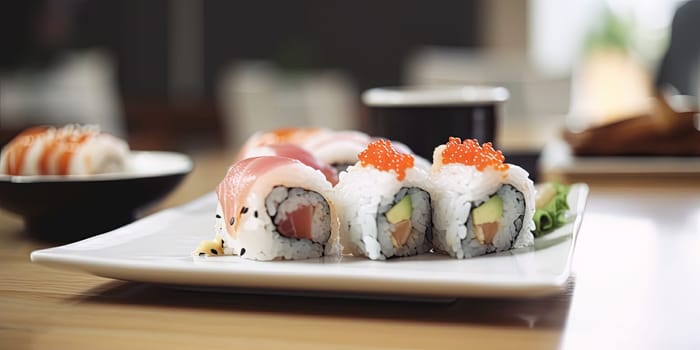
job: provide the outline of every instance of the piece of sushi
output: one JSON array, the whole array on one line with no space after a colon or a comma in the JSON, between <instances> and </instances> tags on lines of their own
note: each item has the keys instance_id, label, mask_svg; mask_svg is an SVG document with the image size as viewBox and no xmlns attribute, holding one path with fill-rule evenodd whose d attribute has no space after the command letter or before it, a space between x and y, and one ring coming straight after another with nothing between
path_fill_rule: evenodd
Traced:
<instances>
[{"instance_id":1,"label":"piece of sushi","mask_svg":"<svg viewBox=\"0 0 700 350\"><path fill-rule=\"evenodd\" d=\"M256 153L255 149L265 146L283 144L291 144L299 146L307 151L324 163L328 164L341 172L358 161L357 155L365 149L368 144L376 139L362 132L354 130L333 130L325 128L282 128L273 130L255 133L246 141L238 155L238 161ZM402 143L392 141L395 148L403 153L409 153L414 156L416 166L428 171L431 163L421 157L415 155L411 149Z\"/></svg>"},{"instance_id":2,"label":"piece of sushi","mask_svg":"<svg viewBox=\"0 0 700 350\"><path fill-rule=\"evenodd\" d=\"M303 148L323 162L332 166L340 171L357 162L357 154L363 150L372 140L370 136L362 132L349 130L337 131L325 128L282 128L273 130L255 133L247 140L239 153L238 160L243 159L250 155L257 148L264 146L283 144L292 144Z\"/></svg>"},{"instance_id":3,"label":"piece of sushi","mask_svg":"<svg viewBox=\"0 0 700 350\"><path fill-rule=\"evenodd\" d=\"M294 159L276 156L264 156L244 159L230 167L225 177L217 187L218 202L216 239L210 244L203 244L194 251L195 255L219 255L216 247L220 245L222 254L236 255L251 260L302 259L320 257L335 250L334 244L338 234L332 234L335 211L331 199L331 186L322 173Z\"/></svg>"},{"instance_id":4,"label":"piece of sushi","mask_svg":"<svg viewBox=\"0 0 700 350\"><path fill-rule=\"evenodd\" d=\"M369 135L359 131L351 130L345 130L335 131L322 128L320 132L310 134L299 144L304 148L308 150L322 161L336 168L339 172L345 170L350 166L355 164L358 160L358 154L364 150L371 142L381 139ZM402 153L411 154L414 158L414 166L427 171L429 170L431 165L429 161L417 155L405 144L390 139L393 148Z\"/></svg>"},{"instance_id":5,"label":"piece of sushi","mask_svg":"<svg viewBox=\"0 0 700 350\"><path fill-rule=\"evenodd\" d=\"M93 126L68 125L61 128L42 126L27 129L14 138L4 147L0 156L0 173L11 175L89 175L124 171L126 167L126 160L129 153L129 148L126 142L111 135L100 132L99 127Z\"/></svg>"},{"instance_id":6,"label":"piece of sushi","mask_svg":"<svg viewBox=\"0 0 700 350\"><path fill-rule=\"evenodd\" d=\"M512 164L505 164L503 155L488 143L480 146L476 140L466 140L462 142L457 138L450 138L448 143L437 147L434 152L433 167L429 178L433 186L433 205L434 209L433 224L433 242L435 250L459 259L466 258L533 245L534 239L531 232L534 228L533 216L535 209L534 196L535 192L533 183L524 169Z\"/></svg>"},{"instance_id":7,"label":"piece of sushi","mask_svg":"<svg viewBox=\"0 0 700 350\"><path fill-rule=\"evenodd\" d=\"M431 222L432 214L430 192L427 188L427 174L422 170L414 166L414 159L412 155L397 152L388 140L380 140L371 143L358 156L359 162L340 174L340 180L334 189L340 222L340 238L344 249L349 253L360 256L365 256L373 260L382 260L392 257L409 256L424 253L431 249Z\"/></svg>"},{"instance_id":8,"label":"piece of sushi","mask_svg":"<svg viewBox=\"0 0 700 350\"><path fill-rule=\"evenodd\" d=\"M293 144L287 143L285 144L274 144L249 148L243 158L248 158L262 156L279 156L286 157L298 160L304 164L322 172L328 181L334 186L338 181L338 173L335 168L325 163L303 148Z\"/></svg>"},{"instance_id":9,"label":"piece of sushi","mask_svg":"<svg viewBox=\"0 0 700 350\"><path fill-rule=\"evenodd\" d=\"M322 128L280 128L268 131L259 131L250 136L243 145L237 155L236 161L251 157L251 154L255 153L254 149L265 146L284 144L290 144L300 146L308 139L320 134L324 134L330 132L330 130Z\"/></svg>"},{"instance_id":10,"label":"piece of sushi","mask_svg":"<svg viewBox=\"0 0 700 350\"><path fill-rule=\"evenodd\" d=\"M370 136L362 132L351 130L343 130L339 131L328 130L322 133L317 133L305 139L300 145L308 150L321 160L337 169L339 172L345 170L350 166L358 162L358 154L363 151L372 140Z\"/></svg>"}]
</instances>

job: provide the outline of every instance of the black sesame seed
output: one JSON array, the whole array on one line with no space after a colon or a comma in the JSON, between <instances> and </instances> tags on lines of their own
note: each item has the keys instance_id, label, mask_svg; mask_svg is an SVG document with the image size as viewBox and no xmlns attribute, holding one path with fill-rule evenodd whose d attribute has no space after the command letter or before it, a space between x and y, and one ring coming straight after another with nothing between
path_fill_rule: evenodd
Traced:
<instances>
[{"instance_id":1,"label":"black sesame seed","mask_svg":"<svg viewBox=\"0 0 700 350\"><path fill-rule=\"evenodd\" d=\"M221 218L221 215L217 214L216 213L216 218Z\"/></svg>"},{"instance_id":2,"label":"black sesame seed","mask_svg":"<svg viewBox=\"0 0 700 350\"><path fill-rule=\"evenodd\" d=\"M254 211L254 217L257 218L258 218L258 211L256 211L258 210Z\"/></svg>"},{"instance_id":3,"label":"black sesame seed","mask_svg":"<svg viewBox=\"0 0 700 350\"><path fill-rule=\"evenodd\" d=\"M240 252L240 256L242 256L246 253L246 249L244 248L242 248Z\"/></svg>"},{"instance_id":4,"label":"black sesame seed","mask_svg":"<svg viewBox=\"0 0 700 350\"><path fill-rule=\"evenodd\" d=\"M235 219L234 217L231 217L230 221L230 225L234 225Z\"/></svg>"},{"instance_id":5,"label":"black sesame seed","mask_svg":"<svg viewBox=\"0 0 700 350\"><path fill-rule=\"evenodd\" d=\"M248 212L249 208L245 207L244 206L241 210L241 214L244 214Z\"/></svg>"},{"instance_id":6,"label":"black sesame seed","mask_svg":"<svg viewBox=\"0 0 700 350\"><path fill-rule=\"evenodd\" d=\"M215 255L218 255L218 253L216 249L212 248L211 250L210 248L210 252Z\"/></svg>"},{"instance_id":7,"label":"black sesame seed","mask_svg":"<svg viewBox=\"0 0 700 350\"><path fill-rule=\"evenodd\" d=\"M201 252L197 255L201 256L205 256L207 254L203 252Z\"/></svg>"},{"instance_id":8,"label":"black sesame seed","mask_svg":"<svg viewBox=\"0 0 700 350\"><path fill-rule=\"evenodd\" d=\"M221 245L223 246L225 242L223 241L225 240L221 239Z\"/></svg>"}]
</instances>

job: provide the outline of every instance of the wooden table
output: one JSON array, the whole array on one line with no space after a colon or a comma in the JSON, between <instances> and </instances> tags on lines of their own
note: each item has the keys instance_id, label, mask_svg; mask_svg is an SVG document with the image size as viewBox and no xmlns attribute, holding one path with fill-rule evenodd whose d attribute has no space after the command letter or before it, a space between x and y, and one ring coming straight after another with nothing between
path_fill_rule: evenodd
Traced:
<instances>
[{"instance_id":1,"label":"wooden table","mask_svg":"<svg viewBox=\"0 0 700 350\"><path fill-rule=\"evenodd\" d=\"M0 211L0 348L4 349L195 348L335 349L340 348L515 348L519 349L576 348L700 348L700 334L697 330L700 315L700 185L692 181L681 186L648 179L643 183L591 183L591 193L575 255L572 278L561 294L537 299L461 299L451 303L426 303L374 300L360 300L185 291L149 284L117 281L84 274L56 270L30 263L29 254L33 250L50 246L27 237L19 218ZM208 155L195 155L196 169L182 186L161 204L160 208L184 203L210 190L226 169L225 154Z\"/></svg>"}]
</instances>

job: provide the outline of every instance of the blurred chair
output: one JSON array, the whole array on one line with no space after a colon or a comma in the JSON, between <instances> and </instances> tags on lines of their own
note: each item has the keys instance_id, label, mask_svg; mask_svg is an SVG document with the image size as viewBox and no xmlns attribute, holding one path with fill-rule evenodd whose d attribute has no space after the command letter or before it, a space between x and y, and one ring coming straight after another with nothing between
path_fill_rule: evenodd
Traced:
<instances>
[{"instance_id":1,"label":"blurred chair","mask_svg":"<svg viewBox=\"0 0 700 350\"><path fill-rule=\"evenodd\" d=\"M293 72L287 72L266 61L249 61L236 64L223 74L219 82L217 96L223 112L226 142L230 148L242 144L253 132L284 127L326 127L336 129L351 129L357 127L356 113L359 99L354 83L341 72L334 70L320 70Z\"/></svg>"}]
</instances>

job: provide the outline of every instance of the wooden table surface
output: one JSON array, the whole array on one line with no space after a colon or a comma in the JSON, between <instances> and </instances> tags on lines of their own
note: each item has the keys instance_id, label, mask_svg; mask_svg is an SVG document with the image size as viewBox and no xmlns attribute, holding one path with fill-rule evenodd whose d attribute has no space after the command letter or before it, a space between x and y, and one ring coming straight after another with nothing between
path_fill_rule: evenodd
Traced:
<instances>
[{"instance_id":1,"label":"wooden table surface","mask_svg":"<svg viewBox=\"0 0 700 350\"><path fill-rule=\"evenodd\" d=\"M126 348L169 349L192 348L334 349L339 348L506 348L529 349L569 348L700 348L700 301L700 184L693 180L682 182L647 179L640 182L619 180L615 182L590 183L591 192L575 254L572 277L559 295L534 299L462 299L449 303L430 303L184 291L156 285L120 281L49 268L30 263L29 252L51 245L29 238L20 219L6 212L0 213L0 349L122 349ZM225 155L194 155L197 167L181 186L158 207L163 208L187 202L212 189L226 169Z\"/></svg>"}]
</instances>

